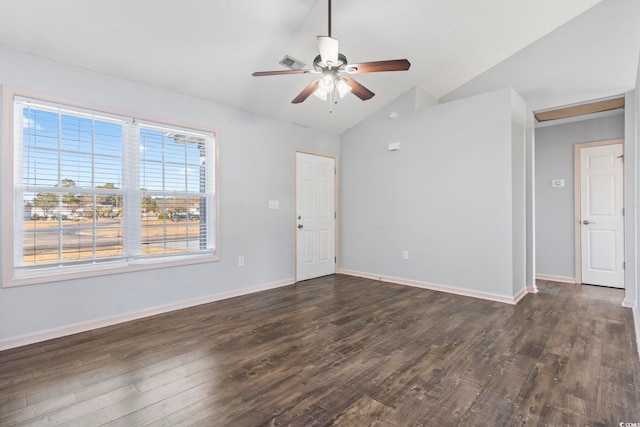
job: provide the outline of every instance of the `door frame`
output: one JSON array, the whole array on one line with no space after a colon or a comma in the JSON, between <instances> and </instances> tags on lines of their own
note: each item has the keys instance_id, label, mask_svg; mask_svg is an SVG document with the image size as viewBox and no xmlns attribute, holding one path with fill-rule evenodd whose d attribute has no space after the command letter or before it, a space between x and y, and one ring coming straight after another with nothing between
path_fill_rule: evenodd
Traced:
<instances>
[{"instance_id":1,"label":"door frame","mask_svg":"<svg viewBox=\"0 0 640 427\"><path fill-rule=\"evenodd\" d=\"M575 284L582 284L582 250L581 227L581 165L580 150L583 148L611 145L622 144L624 156L624 138L619 139L596 141L574 144L574 224L575 246L574 254L575 262ZM625 190L624 170L623 172L623 208L626 213ZM623 259L626 259L626 249L623 245ZM623 220L623 235L626 238L624 226ZM626 282L623 289L626 289Z\"/></svg>"},{"instance_id":2,"label":"door frame","mask_svg":"<svg viewBox=\"0 0 640 427\"><path fill-rule=\"evenodd\" d=\"M294 200L292 229L294 246L294 281L298 282L298 262L297 226L298 222L297 217L297 157L297 153L301 153L311 155L333 159L334 163L334 209L335 213L334 224L334 254L335 258L334 269L334 274L339 272L339 267L338 261L339 257L339 247L338 232L339 228L338 186L339 175L338 160L337 155L330 153L321 152L312 150L298 149L294 150L293 162Z\"/></svg>"}]
</instances>

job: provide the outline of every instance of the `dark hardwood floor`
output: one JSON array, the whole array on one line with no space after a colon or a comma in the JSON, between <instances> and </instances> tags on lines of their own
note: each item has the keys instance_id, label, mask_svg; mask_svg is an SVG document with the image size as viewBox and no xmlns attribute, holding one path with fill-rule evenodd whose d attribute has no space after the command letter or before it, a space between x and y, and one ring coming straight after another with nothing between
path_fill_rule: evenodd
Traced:
<instances>
[{"instance_id":1,"label":"dark hardwood floor","mask_svg":"<svg viewBox=\"0 0 640 427\"><path fill-rule=\"evenodd\" d=\"M640 423L640 364L636 350L631 309L621 307L622 290L539 282L540 293L528 295L516 306L339 275L302 282L295 285L191 308L7 351L0 352L0 426L21 425L142 425L271 426L288 425L400 426L417 425L442 426L592 425L617 426L623 423Z\"/></svg>"}]
</instances>

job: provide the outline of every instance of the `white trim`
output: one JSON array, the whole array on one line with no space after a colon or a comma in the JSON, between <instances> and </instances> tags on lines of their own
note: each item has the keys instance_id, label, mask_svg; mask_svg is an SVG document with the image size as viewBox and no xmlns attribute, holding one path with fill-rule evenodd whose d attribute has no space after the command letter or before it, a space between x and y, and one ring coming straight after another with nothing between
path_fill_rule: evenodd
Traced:
<instances>
[{"instance_id":1,"label":"white trim","mask_svg":"<svg viewBox=\"0 0 640 427\"><path fill-rule=\"evenodd\" d=\"M639 307L635 306L631 309L633 312L633 321L636 331L636 345L638 348L638 357L640 360L640 313L638 312L638 308Z\"/></svg>"},{"instance_id":2,"label":"white trim","mask_svg":"<svg viewBox=\"0 0 640 427\"><path fill-rule=\"evenodd\" d=\"M529 287L523 287L513 298L513 304L516 304L529 293L537 293L537 288L535 292L532 292L532 289Z\"/></svg>"},{"instance_id":3,"label":"white trim","mask_svg":"<svg viewBox=\"0 0 640 427\"><path fill-rule=\"evenodd\" d=\"M638 307L635 301L625 298L621 305L627 308L631 308L633 317L637 349L639 358L640 358L640 316L638 311Z\"/></svg>"},{"instance_id":4,"label":"white trim","mask_svg":"<svg viewBox=\"0 0 640 427\"><path fill-rule=\"evenodd\" d=\"M632 314L633 316L635 333L637 349L639 358L640 358L640 315L637 304L633 300L629 300L625 299L622 303L622 307L627 307L632 309Z\"/></svg>"},{"instance_id":5,"label":"white trim","mask_svg":"<svg viewBox=\"0 0 640 427\"><path fill-rule=\"evenodd\" d=\"M220 261L220 238L219 173L220 131L216 128L163 117L156 117L137 112L88 103L6 85L0 85L2 112L0 136L3 141L0 159L3 165L11 164L9 168L1 168L1 181L0 196L3 208L3 220L0 229L2 236L2 249L0 287L7 288L17 286L50 283L67 280L161 268L213 262ZM212 204L207 206L214 212L207 212L213 223L207 233L209 238L214 233L212 244L216 246L210 252L188 253L172 256L140 259L123 258L121 262L100 262L62 268L23 270L14 268L15 243L14 238L14 223L16 216L22 218L22 200L15 200L14 175L14 101L17 98L33 100L38 104L55 104L57 108L66 107L88 111L104 115L140 121L146 125L151 124L199 133L213 136L213 150L208 150L213 166Z\"/></svg>"},{"instance_id":6,"label":"white trim","mask_svg":"<svg viewBox=\"0 0 640 427\"><path fill-rule=\"evenodd\" d=\"M541 280L557 282L561 283L576 284L578 283L574 277L562 276L554 275L540 274L536 274L536 280Z\"/></svg>"},{"instance_id":7,"label":"white trim","mask_svg":"<svg viewBox=\"0 0 640 427\"><path fill-rule=\"evenodd\" d=\"M435 284L413 280L362 272L345 269L340 269L339 273L342 274L365 278L403 285L443 292L487 300L514 305L530 291L528 287L523 288L513 297L455 287L444 285Z\"/></svg>"},{"instance_id":8,"label":"white trim","mask_svg":"<svg viewBox=\"0 0 640 427\"><path fill-rule=\"evenodd\" d=\"M13 93L4 85L0 85L2 96L2 117L0 118L2 125L0 132L0 141L2 141L0 164L2 166L0 174L0 180L1 184L0 193L0 206L2 206L2 221L0 225L0 232L2 236L2 240L0 243L2 249L0 262L1 268L0 286L4 284L12 277L13 271L14 236L13 230L14 200L13 178L14 150ZM13 165L10 167L5 167L5 165Z\"/></svg>"},{"instance_id":9,"label":"white trim","mask_svg":"<svg viewBox=\"0 0 640 427\"><path fill-rule=\"evenodd\" d=\"M67 266L65 272L55 271L62 269L59 267L43 268L39 270L32 270L24 275L20 275L12 268L3 269L3 275L6 270L1 287L7 288L39 284L45 284L75 279L141 271L153 269L199 264L219 261L218 251L210 253L195 254L188 257L168 256L155 258L119 260L110 262L106 261L99 263L74 266ZM13 248L5 252L12 257Z\"/></svg>"},{"instance_id":10,"label":"white trim","mask_svg":"<svg viewBox=\"0 0 640 427\"><path fill-rule=\"evenodd\" d=\"M90 320L8 338L0 339L0 351L61 337L130 321L155 315L231 298L286 286L296 283L292 277L284 280L226 292L208 296L195 298L179 302L161 306L151 307L136 311Z\"/></svg>"}]
</instances>

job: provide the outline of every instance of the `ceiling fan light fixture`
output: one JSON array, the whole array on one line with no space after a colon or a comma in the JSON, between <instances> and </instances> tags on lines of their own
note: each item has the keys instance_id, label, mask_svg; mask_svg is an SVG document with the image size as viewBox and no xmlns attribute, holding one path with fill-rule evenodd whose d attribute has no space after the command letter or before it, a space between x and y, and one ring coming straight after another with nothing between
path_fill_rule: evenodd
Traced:
<instances>
[{"instance_id":1,"label":"ceiling fan light fixture","mask_svg":"<svg viewBox=\"0 0 640 427\"><path fill-rule=\"evenodd\" d=\"M341 99L349 93L351 92L352 88L345 79L341 77L336 73L325 73L324 77L318 80L318 87L313 93L322 100L327 100L329 95L333 100Z\"/></svg>"},{"instance_id":2,"label":"ceiling fan light fixture","mask_svg":"<svg viewBox=\"0 0 640 427\"><path fill-rule=\"evenodd\" d=\"M328 93L320 90L318 89L316 89L313 93L314 95L323 101L326 101L328 98Z\"/></svg>"},{"instance_id":3,"label":"ceiling fan light fixture","mask_svg":"<svg viewBox=\"0 0 640 427\"><path fill-rule=\"evenodd\" d=\"M325 75L321 79L317 80L317 88L312 92L315 96L324 101L329 101L330 108L328 112L332 112L331 104L335 104L352 91L352 87L346 79L337 74L334 70L333 72L325 72Z\"/></svg>"},{"instance_id":4,"label":"ceiling fan light fixture","mask_svg":"<svg viewBox=\"0 0 640 427\"><path fill-rule=\"evenodd\" d=\"M347 82L344 78L340 78L335 85L335 87L337 91L340 98L342 98L352 91L352 88Z\"/></svg>"},{"instance_id":5,"label":"ceiling fan light fixture","mask_svg":"<svg viewBox=\"0 0 640 427\"><path fill-rule=\"evenodd\" d=\"M336 76L328 73L324 75L324 77L319 80L317 92L318 91L324 92L326 94L327 94L333 91L336 85L335 80Z\"/></svg>"}]
</instances>

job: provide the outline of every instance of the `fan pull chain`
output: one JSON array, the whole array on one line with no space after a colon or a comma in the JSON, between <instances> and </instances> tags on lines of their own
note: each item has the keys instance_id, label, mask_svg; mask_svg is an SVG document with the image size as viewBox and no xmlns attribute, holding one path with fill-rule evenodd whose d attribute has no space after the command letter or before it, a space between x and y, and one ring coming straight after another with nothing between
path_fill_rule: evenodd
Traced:
<instances>
[{"instance_id":1,"label":"fan pull chain","mask_svg":"<svg viewBox=\"0 0 640 427\"><path fill-rule=\"evenodd\" d=\"M328 95L329 99L329 112L331 115L333 105L337 105L338 101L340 98L337 90L334 86L333 90L330 91Z\"/></svg>"}]
</instances>

